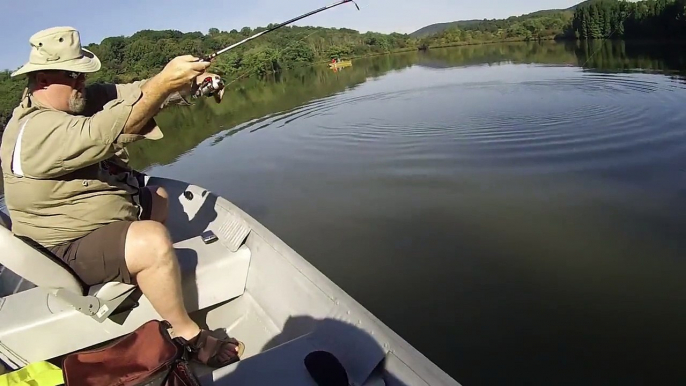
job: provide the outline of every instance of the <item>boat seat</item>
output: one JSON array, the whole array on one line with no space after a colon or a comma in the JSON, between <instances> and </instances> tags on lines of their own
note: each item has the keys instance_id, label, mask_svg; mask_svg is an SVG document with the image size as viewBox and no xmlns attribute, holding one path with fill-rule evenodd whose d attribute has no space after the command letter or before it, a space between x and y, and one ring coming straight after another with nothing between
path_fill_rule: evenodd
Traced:
<instances>
[{"instance_id":1,"label":"boat seat","mask_svg":"<svg viewBox=\"0 0 686 386\"><path fill-rule=\"evenodd\" d=\"M0 359L16 368L35 361L46 360L107 341L130 332L151 319L160 319L159 315L136 286L119 283L108 283L88 288L59 260L47 252L33 246L30 240L18 239L8 228L0 227L0 248L13 252L0 254L0 264L36 285L35 287L0 299ZM243 244L237 248L225 238L231 234L222 231L226 224L236 220L227 212L207 225L206 229L213 230L219 239L206 245L198 231L194 237L188 237L174 243L182 274L182 288L187 312L198 311L242 295L245 289L251 253L248 247Z\"/></svg>"},{"instance_id":2,"label":"boat seat","mask_svg":"<svg viewBox=\"0 0 686 386\"><path fill-rule=\"evenodd\" d=\"M0 244L4 249L13 251L13 253L1 254L0 259L0 264L26 280L49 291L52 295L71 305L77 310L101 322L110 315L113 310L134 290L134 286L121 283L107 283L90 287L86 286L58 259L48 251L41 248L30 240L15 236L7 226L2 226L0 230ZM3 225L8 222L7 217L3 212L2 217Z\"/></svg>"}]
</instances>

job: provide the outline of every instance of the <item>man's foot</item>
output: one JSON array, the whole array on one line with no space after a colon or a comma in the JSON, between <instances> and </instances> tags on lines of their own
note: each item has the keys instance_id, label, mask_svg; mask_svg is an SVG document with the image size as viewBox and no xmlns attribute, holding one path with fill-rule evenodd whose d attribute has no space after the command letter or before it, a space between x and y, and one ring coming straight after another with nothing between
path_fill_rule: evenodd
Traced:
<instances>
[{"instance_id":1,"label":"man's foot","mask_svg":"<svg viewBox=\"0 0 686 386\"><path fill-rule=\"evenodd\" d=\"M218 338L212 335L212 332L205 330L201 330L199 334L188 342L193 350L192 358L201 363L214 368L222 367L238 361L243 354L245 347L243 343L233 338Z\"/></svg>"},{"instance_id":2,"label":"man's foot","mask_svg":"<svg viewBox=\"0 0 686 386\"><path fill-rule=\"evenodd\" d=\"M192 322L186 323L182 327L176 326L173 327L173 333L174 337L179 337L185 339L186 341L190 341L198 336L201 331L200 327L196 323Z\"/></svg>"}]
</instances>

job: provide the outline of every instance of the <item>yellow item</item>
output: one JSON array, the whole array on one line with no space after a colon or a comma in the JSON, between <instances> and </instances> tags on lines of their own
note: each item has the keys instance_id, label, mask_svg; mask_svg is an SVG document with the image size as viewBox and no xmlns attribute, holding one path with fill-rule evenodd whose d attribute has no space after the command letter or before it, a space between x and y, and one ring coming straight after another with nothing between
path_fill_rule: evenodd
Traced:
<instances>
[{"instance_id":1,"label":"yellow item","mask_svg":"<svg viewBox=\"0 0 686 386\"><path fill-rule=\"evenodd\" d=\"M64 384L64 380L62 370L48 362L43 361L33 363L19 370L6 374L0 376L0 386L55 386Z\"/></svg>"},{"instance_id":2,"label":"yellow item","mask_svg":"<svg viewBox=\"0 0 686 386\"><path fill-rule=\"evenodd\" d=\"M350 60L344 60L342 61L333 63L329 63L329 67L333 69L334 68L341 68L348 67L352 66L352 61Z\"/></svg>"}]
</instances>

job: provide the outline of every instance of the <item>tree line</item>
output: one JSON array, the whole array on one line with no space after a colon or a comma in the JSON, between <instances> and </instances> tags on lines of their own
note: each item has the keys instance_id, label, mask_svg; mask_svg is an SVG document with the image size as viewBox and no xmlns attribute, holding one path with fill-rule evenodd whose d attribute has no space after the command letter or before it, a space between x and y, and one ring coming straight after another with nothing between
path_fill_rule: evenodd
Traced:
<instances>
[{"instance_id":1,"label":"tree line","mask_svg":"<svg viewBox=\"0 0 686 386\"><path fill-rule=\"evenodd\" d=\"M605 39L612 38L635 39L681 39L686 38L686 0L651 0L635 2L601 0L580 5L577 9L572 20L572 28L577 39Z\"/></svg>"},{"instance_id":2,"label":"tree line","mask_svg":"<svg viewBox=\"0 0 686 386\"><path fill-rule=\"evenodd\" d=\"M561 11L557 12L544 12L505 19L477 21L450 28L421 39L419 44L422 49L430 48L503 41L518 41L547 40L562 37L569 28L573 15L571 11Z\"/></svg>"}]
</instances>

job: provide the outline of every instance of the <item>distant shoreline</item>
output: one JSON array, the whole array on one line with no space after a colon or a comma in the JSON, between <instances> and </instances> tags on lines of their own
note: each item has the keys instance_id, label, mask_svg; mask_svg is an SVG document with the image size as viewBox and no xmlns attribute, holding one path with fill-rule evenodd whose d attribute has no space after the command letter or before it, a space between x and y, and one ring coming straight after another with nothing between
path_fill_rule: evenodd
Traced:
<instances>
[{"instance_id":1,"label":"distant shoreline","mask_svg":"<svg viewBox=\"0 0 686 386\"><path fill-rule=\"evenodd\" d=\"M547 38L535 39L523 39L517 38L494 40L474 42L458 42L429 46L427 50L442 48L495 44L522 42L529 42L533 43L540 42L556 42L560 43L569 42L588 42L597 41L601 42L606 41L621 41L626 43L637 44L682 44L686 45L686 39L648 39L650 38L632 39L619 38L615 39L584 39L552 37L545 37Z\"/></svg>"},{"instance_id":2,"label":"distant shoreline","mask_svg":"<svg viewBox=\"0 0 686 386\"><path fill-rule=\"evenodd\" d=\"M638 39L625 39L621 38L613 39L581 39L561 37L548 37L539 39L528 39L514 38L484 41L470 42L456 42L430 46L425 49L415 47L395 50L381 53L371 53L366 55L346 56L345 59L359 59L399 53L420 51L426 51L434 49L463 47L509 43L530 43L553 42L557 43L582 42L602 42L606 41L617 42L621 41L627 43L641 45L652 44L669 45L673 44L678 45L686 45L686 39L650 39L646 38ZM327 64L327 61L321 61L316 64Z\"/></svg>"}]
</instances>

